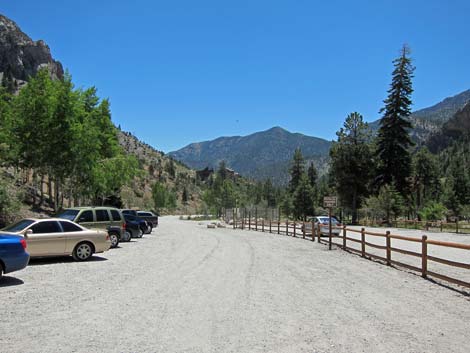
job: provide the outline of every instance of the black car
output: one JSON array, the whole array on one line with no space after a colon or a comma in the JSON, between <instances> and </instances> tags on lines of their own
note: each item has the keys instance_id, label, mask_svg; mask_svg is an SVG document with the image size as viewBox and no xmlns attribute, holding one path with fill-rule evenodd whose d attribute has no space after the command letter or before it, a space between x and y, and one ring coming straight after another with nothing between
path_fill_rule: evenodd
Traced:
<instances>
[{"instance_id":1,"label":"black car","mask_svg":"<svg viewBox=\"0 0 470 353\"><path fill-rule=\"evenodd\" d=\"M142 234L147 234L151 233L152 229L152 227L144 220L138 217L128 214L123 214L124 217L126 222L126 229L129 228L129 232L130 232L132 237L135 238L140 238L144 235Z\"/></svg>"},{"instance_id":2,"label":"black car","mask_svg":"<svg viewBox=\"0 0 470 353\"><path fill-rule=\"evenodd\" d=\"M137 211L137 216L145 220L154 228L158 226L158 215L156 215L149 211Z\"/></svg>"}]
</instances>

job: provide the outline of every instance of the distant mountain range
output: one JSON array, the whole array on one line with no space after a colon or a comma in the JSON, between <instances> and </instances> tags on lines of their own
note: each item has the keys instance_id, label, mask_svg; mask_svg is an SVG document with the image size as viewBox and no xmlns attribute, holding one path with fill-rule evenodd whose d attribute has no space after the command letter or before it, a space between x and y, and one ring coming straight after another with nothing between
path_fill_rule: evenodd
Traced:
<instances>
[{"instance_id":1,"label":"distant mountain range","mask_svg":"<svg viewBox=\"0 0 470 353\"><path fill-rule=\"evenodd\" d=\"M228 166L244 176L259 179L271 178L278 184L288 182L288 166L296 148L300 148L306 159L313 161L319 170L324 170L327 163L331 142L320 138L308 136L298 133L292 133L280 127L275 127L268 130L245 136L223 137L210 141L193 143L177 151L169 153L172 157L195 169L202 169L206 167L216 168L223 159Z\"/></svg>"},{"instance_id":2,"label":"distant mountain range","mask_svg":"<svg viewBox=\"0 0 470 353\"><path fill-rule=\"evenodd\" d=\"M234 170L244 176L260 180L270 178L277 184L285 184L289 181L288 169L295 149L299 147L308 162L313 161L321 175L328 169L330 141L297 133L292 133L279 127L274 128L247 136L221 137L211 141L193 143L177 151L169 153L172 157L195 169L202 169L206 167L217 168L218 164L223 160ZM454 131L456 123L462 120L470 106L462 112L460 111L470 103L470 89L455 96L447 98L433 106L414 112L410 119L414 126L411 132L412 138L419 144L424 144L432 140L430 147L448 143L453 135L449 131ZM377 131L380 124L380 119L369 124L373 132ZM456 120L450 120L455 116L460 114L461 118ZM444 134L439 135L444 128Z\"/></svg>"}]
</instances>

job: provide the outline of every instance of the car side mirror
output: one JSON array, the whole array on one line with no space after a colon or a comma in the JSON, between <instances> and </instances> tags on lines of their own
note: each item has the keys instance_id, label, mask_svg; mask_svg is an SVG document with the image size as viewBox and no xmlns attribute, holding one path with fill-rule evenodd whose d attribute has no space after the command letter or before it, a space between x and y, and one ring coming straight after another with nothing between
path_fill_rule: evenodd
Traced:
<instances>
[{"instance_id":1,"label":"car side mirror","mask_svg":"<svg viewBox=\"0 0 470 353\"><path fill-rule=\"evenodd\" d=\"M26 237L27 237L33 234L33 230L31 229L27 229L24 234L25 236Z\"/></svg>"}]
</instances>

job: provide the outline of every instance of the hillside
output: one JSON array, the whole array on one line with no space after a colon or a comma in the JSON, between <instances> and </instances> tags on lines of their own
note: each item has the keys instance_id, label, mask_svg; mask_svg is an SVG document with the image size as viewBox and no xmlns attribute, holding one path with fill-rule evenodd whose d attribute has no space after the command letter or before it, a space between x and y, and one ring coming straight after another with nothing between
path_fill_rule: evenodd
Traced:
<instances>
[{"instance_id":1,"label":"hillside","mask_svg":"<svg viewBox=\"0 0 470 353\"><path fill-rule=\"evenodd\" d=\"M318 168L324 170L325 159L328 155L331 142L319 138L307 136L299 133L292 133L279 127L275 127L268 130L245 136L223 137L214 140L191 144L177 151L169 153L171 156L192 168L200 169L208 166L214 168L224 159L228 166L244 176L260 180L270 176L278 185L287 182L288 164L292 157L296 148L300 148L307 159L314 161Z\"/></svg>"},{"instance_id":2,"label":"hillside","mask_svg":"<svg viewBox=\"0 0 470 353\"><path fill-rule=\"evenodd\" d=\"M465 136L468 136L470 133L470 103L467 103L463 108L456 113L450 120L446 121L442 127L442 129L434 134L428 139L427 144L428 148L433 152L436 153L450 146L453 142L458 140Z\"/></svg>"},{"instance_id":3,"label":"hillside","mask_svg":"<svg viewBox=\"0 0 470 353\"><path fill-rule=\"evenodd\" d=\"M444 123L450 119L470 101L470 90L467 90L454 96L446 98L442 101L430 107L419 110L412 113L410 120L414 127L410 132L413 140L419 144L423 144L433 135L439 132ZM372 130L375 132L379 129L380 119L369 124Z\"/></svg>"}]
</instances>

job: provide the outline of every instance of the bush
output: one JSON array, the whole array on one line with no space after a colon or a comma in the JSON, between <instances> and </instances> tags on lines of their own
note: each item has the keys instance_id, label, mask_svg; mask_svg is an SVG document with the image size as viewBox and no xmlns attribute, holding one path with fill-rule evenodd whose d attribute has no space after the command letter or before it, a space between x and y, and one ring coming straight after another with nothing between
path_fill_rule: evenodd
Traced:
<instances>
[{"instance_id":1,"label":"bush","mask_svg":"<svg viewBox=\"0 0 470 353\"><path fill-rule=\"evenodd\" d=\"M18 200L18 196L7 187L4 183L0 183L0 227L2 227L6 224L10 222L14 219L14 214L20 209L20 204Z\"/></svg>"},{"instance_id":2,"label":"bush","mask_svg":"<svg viewBox=\"0 0 470 353\"><path fill-rule=\"evenodd\" d=\"M419 213L420 216L423 220L428 221L433 221L442 220L445 216L448 211L448 209L442 204L438 202L432 202L422 209Z\"/></svg>"}]
</instances>

